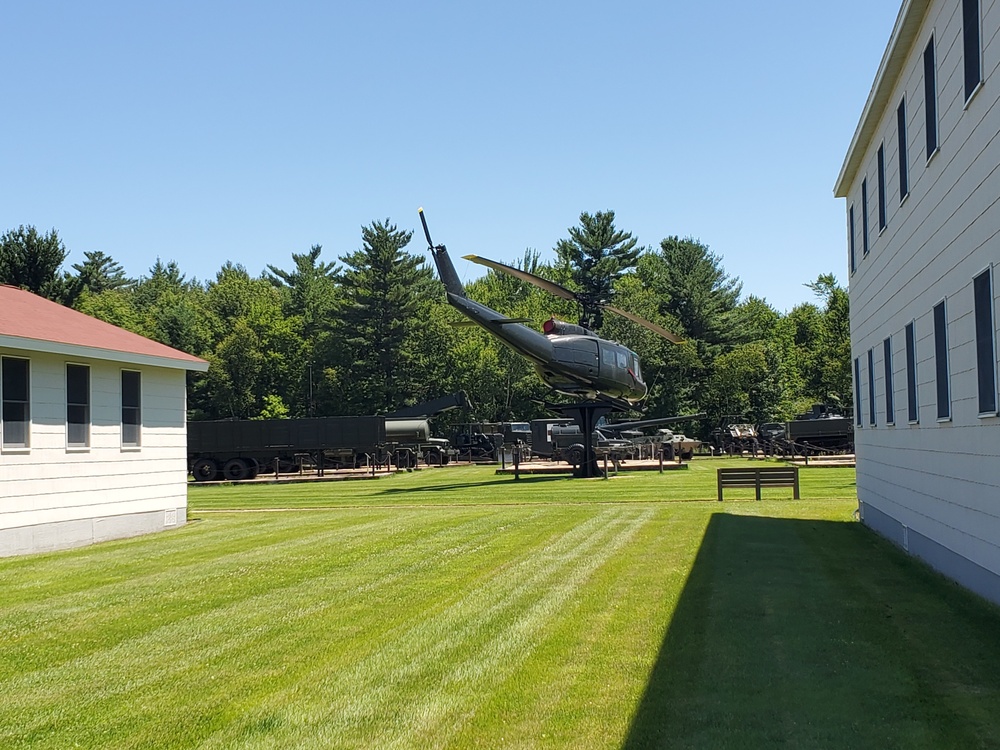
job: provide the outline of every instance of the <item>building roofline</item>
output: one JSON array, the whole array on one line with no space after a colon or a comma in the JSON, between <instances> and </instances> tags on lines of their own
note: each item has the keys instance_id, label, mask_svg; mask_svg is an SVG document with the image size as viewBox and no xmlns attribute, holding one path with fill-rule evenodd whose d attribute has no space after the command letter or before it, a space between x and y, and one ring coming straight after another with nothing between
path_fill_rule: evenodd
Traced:
<instances>
[{"instance_id":1,"label":"building roofline","mask_svg":"<svg viewBox=\"0 0 1000 750\"><path fill-rule=\"evenodd\" d=\"M197 358L184 359L173 357L164 357L78 345L7 335L0 335L0 349L7 349L21 351L27 354L36 353L44 353L112 361L127 364L159 367L204 372L210 367L207 361Z\"/></svg>"},{"instance_id":2,"label":"building roofline","mask_svg":"<svg viewBox=\"0 0 1000 750\"><path fill-rule=\"evenodd\" d=\"M868 147L872 140L904 64L918 32L931 0L904 0L864 108L834 188L835 197L846 197L856 177Z\"/></svg>"},{"instance_id":3,"label":"building roofline","mask_svg":"<svg viewBox=\"0 0 1000 750\"><path fill-rule=\"evenodd\" d=\"M208 363L203 359L62 305L26 290L8 285L0 285L0 346L18 350L45 352L152 366L199 371L208 370Z\"/></svg>"}]
</instances>

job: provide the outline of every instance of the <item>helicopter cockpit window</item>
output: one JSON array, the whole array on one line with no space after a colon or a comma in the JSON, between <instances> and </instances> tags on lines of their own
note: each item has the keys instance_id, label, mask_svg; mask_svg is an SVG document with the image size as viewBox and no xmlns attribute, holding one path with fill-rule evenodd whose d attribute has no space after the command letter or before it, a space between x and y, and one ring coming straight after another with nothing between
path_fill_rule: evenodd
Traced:
<instances>
[{"instance_id":1,"label":"helicopter cockpit window","mask_svg":"<svg viewBox=\"0 0 1000 750\"><path fill-rule=\"evenodd\" d=\"M611 347L602 345L600 348L601 350L601 356L602 364L608 366L614 366L616 361L615 352Z\"/></svg>"},{"instance_id":2,"label":"helicopter cockpit window","mask_svg":"<svg viewBox=\"0 0 1000 750\"><path fill-rule=\"evenodd\" d=\"M632 371L636 379L640 381L642 380L642 378L638 356L633 353L632 356L632 363L633 361Z\"/></svg>"},{"instance_id":3,"label":"helicopter cockpit window","mask_svg":"<svg viewBox=\"0 0 1000 750\"><path fill-rule=\"evenodd\" d=\"M626 353L618 350L617 355L617 366L622 369L627 369L629 366L629 359Z\"/></svg>"}]
</instances>

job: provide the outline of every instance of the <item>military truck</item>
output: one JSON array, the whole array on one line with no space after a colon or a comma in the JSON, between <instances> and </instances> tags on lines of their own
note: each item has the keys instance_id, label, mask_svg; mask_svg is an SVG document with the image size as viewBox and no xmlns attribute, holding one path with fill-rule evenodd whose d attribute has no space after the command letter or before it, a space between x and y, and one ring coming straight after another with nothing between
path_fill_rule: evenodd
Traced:
<instances>
[{"instance_id":1,"label":"military truck","mask_svg":"<svg viewBox=\"0 0 1000 750\"><path fill-rule=\"evenodd\" d=\"M428 465L445 465L458 456L459 452L446 438L432 436L431 419L445 412L458 408L471 409L472 404L464 390L459 392L400 409L386 415L386 446L395 465L410 467L422 461Z\"/></svg>"}]
</instances>

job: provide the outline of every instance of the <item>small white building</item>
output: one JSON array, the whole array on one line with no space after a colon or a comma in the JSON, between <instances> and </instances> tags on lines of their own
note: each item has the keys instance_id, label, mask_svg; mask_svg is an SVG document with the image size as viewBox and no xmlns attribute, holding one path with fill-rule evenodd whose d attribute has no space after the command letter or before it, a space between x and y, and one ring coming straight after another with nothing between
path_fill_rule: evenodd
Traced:
<instances>
[{"instance_id":1,"label":"small white building","mask_svg":"<svg viewBox=\"0 0 1000 750\"><path fill-rule=\"evenodd\" d=\"M14 287L0 285L0 556L59 549L175 527L186 522L187 467L186 448L186 371L205 371L209 365L202 360Z\"/></svg>"},{"instance_id":2,"label":"small white building","mask_svg":"<svg viewBox=\"0 0 1000 750\"><path fill-rule=\"evenodd\" d=\"M1000 603L1000 426L997 375L995 267L1000 259L1000 4L992 0L906 0L903 4L835 187L835 196L846 198L855 407L858 494L864 523L981 595Z\"/></svg>"}]
</instances>

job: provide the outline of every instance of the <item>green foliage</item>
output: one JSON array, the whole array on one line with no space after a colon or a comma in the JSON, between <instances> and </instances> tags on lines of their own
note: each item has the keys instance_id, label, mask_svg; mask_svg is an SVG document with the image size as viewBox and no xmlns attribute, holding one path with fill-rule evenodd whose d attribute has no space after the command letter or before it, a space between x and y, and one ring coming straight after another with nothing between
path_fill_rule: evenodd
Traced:
<instances>
[{"instance_id":1,"label":"green foliage","mask_svg":"<svg viewBox=\"0 0 1000 750\"><path fill-rule=\"evenodd\" d=\"M282 419L289 419L289 411L280 396L273 394L267 394L263 399L263 407L259 415L251 418L257 420Z\"/></svg>"},{"instance_id":2,"label":"green foliage","mask_svg":"<svg viewBox=\"0 0 1000 750\"><path fill-rule=\"evenodd\" d=\"M710 423L717 423L725 415L741 415L754 424L782 418L787 415L789 408L787 400L793 389L789 388L788 375L779 351L771 344L755 342L740 345L716 358L707 386L704 404Z\"/></svg>"},{"instance_id":3,"label":"green foliage","mask_svg":"<svg viewBox=\"0 0 1000 750\"><path fill-rule=\"evenodd\" d=\"M709 251L708 246L695 239L670 236L661 241L659 253L645 253L639 271L660 299L663 311L678 321L681 327L679 333L700 342L701 347L713 356L740 335L733 327L733 320L743 283L725 272L720 257Z\"/></svg>"},{"instance_id":4,"label":"green foliage","mask_svg":"<svg viewBox=\"0 0 1000 750\"><path fill-rule=\"evenodd\" d=\"M610 210L592 215L585 212L580 214L580 226L568 228L569 239L562 239L557 243L555 250L561 264L568 269L572 287L579 291L583 307L580 323L591 330L598 330L603 324L603 312L597 303L610 301L615 283L623 274L634 267L642 249L637 247L637 241L630 233L617 229L614 224L615 212Z\"/></svg>"},{"instance_id":5,"label":"green foliage","mask_svg":"<svg viewBox=\"0 0 1000 750\"><path fill-rule=\"evenodd\" d=\"M82 264L73 264L72 268L77 272L77 276L71 278L68 283L69 296L75 301L84 293L95 295L107 291L117 291L127 289L135 282L131 279L127 278L121 265L112 258L100 251L86 251L85 260Z\"/></svg>"},{"instance_id":6,"label":"green foliage","mask_svg":"<svg viewBox=\"0 0 1000 750\"><path fill-rule=\"evenodd\" d=\"M67 281L59 273L68 253L54 228L42 236L35 227L21 225L15 230L9 230L0 237L0 283L19 287L57 302L63 302L67 294Z\"/></svg>"},{"instance_id":7,"label":"green foliage","mask_svg":"<svg viewBox=\"0 0 1000 750\"><path fill-rule=\"evenodd\" d=\"M85 291L79 296L74 305L77 310L91 316L133 332L148 336L147 330L143 320L135 305L134 295L127 290L117 289L107 289L97 293Z\"/></svg>"},{"instance_id":8,"label":"green foliage","mask_svg":"<svg viewBox=\"0 0 1000 750\"><path fill-rule=\"evenodd\" d=\"M345 267L337 278L342 288L345 305L323 360L326 364L322 396L324 414L359 414L384 413L413 402L416 394L425 393L436 366L418 348L420 328L429 324L432 300L441 296L440 289L422 258L404 252L412 237L412 232L400 230L387 219L362 229L362 249L340 258Z\"/></svg>"},{"instance_id":9,"label":"green foliage","mask_svg":"<svg viewBox=\"0 0 1000 750\"><path fill-rule=\"evenodd\" d=\"M362 248L333 262L323 261L321 245L291 256L290 268L271 265L257 278L239 264L227 263L207 283L187 278L175 262L159 260L134 283L115 260L100 251L90 252L66 274L60 270L68 254L54 229L46 235L24 226L0 236L0 281L17 284L101 319L209 360L210 372L189 375L189 410L193 418L255 417L285 411L290 416L381 413L464 389L476 407L472 415L447 414L438 421L443 435L451 419L506 420L549 416L539 402L561 398L548 390L529 363L479 328L454 325L466 320L446 304L443 289L422 258L405 252L412 236L386 221L362 228ZM668 235L655 250L641 248L630 233L616 229L614 211L585 214L558 244L553 264L545 264L536 250L526 249L516 266L582 292L588 303L585 315L599 333L637 351L650 395L643 406L648 417L709 411L705 432L722 413L769 420L791 417L822 401L850 411L852 387L847 293L829 273L807 284L819 303L803 302L784 315L753 294L741 299L742 283L726 273L721 259L698 240ZM467 286L469 297L538 329L550 317L574 321L580 307L510 276L492 271ZM685 337L678 346L617 315L601 316L592 303L603 299Z\"/></svg>"}]
</instances>

